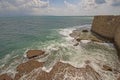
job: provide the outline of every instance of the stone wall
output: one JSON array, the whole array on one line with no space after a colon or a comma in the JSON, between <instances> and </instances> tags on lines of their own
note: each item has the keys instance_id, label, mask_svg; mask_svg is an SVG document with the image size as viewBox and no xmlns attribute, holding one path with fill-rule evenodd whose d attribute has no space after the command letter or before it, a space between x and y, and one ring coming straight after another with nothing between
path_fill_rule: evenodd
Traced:
<instances>
[{"instance_id":1,"label":"stone wall","mask_svg":"<svg viewBox=\"0 0 120 80\"><path fill-rule=\"evenodd\" d=\"M115 34L115 39L114 40L118 50L119 54L118 54L120 58L120 23L119 26L116 31Z\"/></svg>"},{"instance_id":2,"label":"stone wall","mask_svg":"<svg viewBox=\"0 0 120 80\"><path fill-rule=\"evenodd\" d=\"M119 57L120 55L120 16L95 16L92 24L92 31L97 34L109 40L115 41L114 42L118 50Z\"/></svg>"}]
</instances>

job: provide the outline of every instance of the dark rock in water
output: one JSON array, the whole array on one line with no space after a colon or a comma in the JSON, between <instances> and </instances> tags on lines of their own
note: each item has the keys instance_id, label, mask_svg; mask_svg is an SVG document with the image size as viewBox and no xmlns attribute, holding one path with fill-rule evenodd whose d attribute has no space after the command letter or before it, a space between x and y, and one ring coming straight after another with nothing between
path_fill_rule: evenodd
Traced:
<instances>
[{"instance_id":1,"label":"dark rock in water","mask_svg":"<svg viewBox=\"0 0 120 80\"><path fill-rule=\"evenodd\" d=\"M106 71L112 71L112 68L106 65L105 66L104 64L102 69Z\"/></svg>"},{"instance_id":2,"label":"dark rock in water","mask_svg":"<svg viewBox=\"0 0 120 80\"><path fill-rule=\"evenodd\" d=\"M86 30L82 30L82 32L89 32L87 29Z\"/></svg>"},{"instance_id":3,"label":"dark rock in water","mask_svg":"<svg viewBox=\"0 0 120 80\"><path fill-rule=\"evenodd\" d=\"M27 53L27 58L31 59L32 58L39 56L44 55L45 51L39 50L29 50Z\"/></svg>"},{"instance_id":4,"label":"dark rock in water","mask_svg":"<svg viewBox=\"0 0 120 80\"><path fill-rule=\"evenodd\" d=\"M82 40L80 38L76 38L76 41L80 42Z\"/></svg>"},{"instance_id":5,"label":"dark rock in water","mask_svg":"<svg viewBox=\"0 0 120 80\"><path fill-rule=\"evenodd\" d=\"M15 75L15 80L17 80L22 76L24 75L22 74L26 74L29 73L33 70L40 67L44 67L43 66L44 63L33 60L30 60L30 61L23 63L17 66L16 70L19 72Z\"/></svg>"},{"instance_id":6,"label":"dark rock in water","mask_svg":"<svg viewBox=\"0 0 120 80\"><path fill-rule=\"evenodd\" d=\"M0 80L13 80L11 77L6 74L2 74L1 76L0 74Z\"/></svg>"},{"instance_id":7,"label":"dark rock in water","mask_svg":"<svg viewBox=\"0 0 120 80\"><path fill-rule=\"evenodd\" d=\"M76 38L81 35L81 32L78 30L73 30L71 34L69 34L71 37Z\"/></svg>"},{"instance_id":8,"label":"dark rock in water","mask_svg":"<svg viewBox=\"0 0 120 80\"><path fill-rule=\"evenodd\" d=\"M72 46L78 46L79 44L80 43L76 43Z\"/></svg>"}]
</instances>

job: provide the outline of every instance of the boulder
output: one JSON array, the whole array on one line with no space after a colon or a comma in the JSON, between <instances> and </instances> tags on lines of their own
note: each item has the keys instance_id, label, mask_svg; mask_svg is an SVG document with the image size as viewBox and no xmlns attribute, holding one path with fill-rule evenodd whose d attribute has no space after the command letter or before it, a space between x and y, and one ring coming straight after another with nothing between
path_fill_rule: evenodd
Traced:
<instances>
[{"instance_id":1,"label":"boulder","mask_svg":"<svg viewBox=\"0 0 120 80\"><path fill-rule=\"evenodd\" d=\"M1 76L0 74L0 80L13 80L11 77L6 74L2 74Z\"/></svg>"},{"instance_id":2,"label":"boulder","mask_svg":"<svg viewBox=\"0 0 120 80\"><path fill-rule=\"evenodd\" d=\"M15 79L13 80L17 80L22 76L24 75L22 74L26 74L31 72L31 71L40 67L43 67L44 62L43 64L43 62L39 62L34 60L30 60L30 61L23 63L17 66L16 70L19 72L15 75Z\"/></svg>"},{"instance_id":3,"label":"boulder","mask_svg":"<svg viewBox=\"0 0 120 80\"><path fill-rule=\"evenodd\" d=\"M102 69L106 71L112 71L112 68L106 65L105 66L104 64Z\"/></svg>"},{"instance_id":4,"label":"boulder","mask_svg":"<svg viewBox=\"0 0 120 80\"><path fill-rule=\"evenodd\" d=\"M29 59L39 56L44 55L45 51L39 50L31 50L27 51L27 58Z\"/></svg>"}]
</instances>

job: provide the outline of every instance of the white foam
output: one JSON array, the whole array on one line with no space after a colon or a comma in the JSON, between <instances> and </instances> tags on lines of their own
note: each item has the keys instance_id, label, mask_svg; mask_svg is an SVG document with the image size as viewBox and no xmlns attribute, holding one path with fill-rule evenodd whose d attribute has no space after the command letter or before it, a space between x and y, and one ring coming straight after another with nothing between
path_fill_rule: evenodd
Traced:
<instances>
[{"instance_id":1,"label":"white foam","mask_svg":"<svg viewBox=\"0 0 120 80\"><path fill-rule=\"evenodd\" d=\"M75 28L69 28L65 29L61 29L60 28L59 33L64 36L66 40L72 40L73 38L69 36L70 32L71 34L74 29L75 31Z\"/></svg>"},{"instance_id":2,"label":"white foam","mask_svg":"<svg viewBox=\"0 0 120 80\"><path fill-rule=\"evenodd\" d=\"M49 73L53 68L52 67L48 69L46 67L42 67L42 70Z\"/></svg>"},{"instance_id":3,"label":"white foam","mask_svg":"<svg viewBox=\"0 0 120 80\"><path fill-rule=\"evenodd\" d=\"M84 43L88 43L92 41L90 40L82 40L79 42Z\"/></svg>"}]
</instances>

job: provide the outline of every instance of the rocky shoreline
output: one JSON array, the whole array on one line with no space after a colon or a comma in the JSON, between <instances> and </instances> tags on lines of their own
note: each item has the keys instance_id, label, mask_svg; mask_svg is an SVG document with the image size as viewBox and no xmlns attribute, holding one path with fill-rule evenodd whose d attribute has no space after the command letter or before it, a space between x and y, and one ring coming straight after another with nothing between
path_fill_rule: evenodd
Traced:
<instances>
[{"instance_id":1,"label":"rocky shoreline","mask_svg":"<svg viewBox=\"0 0 120 80\"><path fill-rule=\"evenodd\" d=\"M84 61L84 66L79 68L72 65L63 61L59 60L57 60L53 66L48 72L46 71L44 65L45 67L45 61L40 61L37 59L42 58L43 58L47 56L49 57L49 53L48 55L45 50L28 50L26 53L26 55L27 61L20 64L16 67L16 72L14 77L10 77L12 76L6 73L4 74L0 74L0 80L105 80L104 78L100 72L96 70L94 65L92 65L92 61L89 60L89 57L88 60ZM76 47L82 44L79 43L82 43L83 40L87 41L87 43L109 43L109 41L91 32L91 29L87 28L78 28L78 29L71 31L73 32L68 35L73 38L74 43L73 46ZM120 69L114 68L106 64L96 63L103 72L102 73L104 73L108 75L114 75L116 80L120 80ZM112 74L108 74L109 71ZM118 66L119 68L119 63Z\"/></svg>"}]
</instances>

